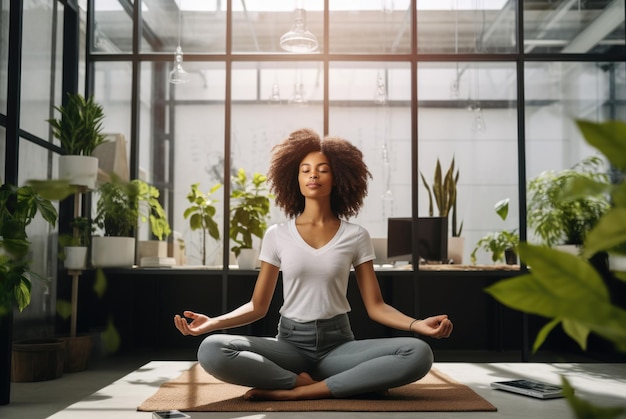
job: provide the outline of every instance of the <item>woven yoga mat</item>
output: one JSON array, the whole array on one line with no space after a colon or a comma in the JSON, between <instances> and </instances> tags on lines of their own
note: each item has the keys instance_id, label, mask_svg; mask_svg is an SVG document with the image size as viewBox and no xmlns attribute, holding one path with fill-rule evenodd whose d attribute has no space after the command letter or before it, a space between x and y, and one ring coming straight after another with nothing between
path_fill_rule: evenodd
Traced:
<instances>
[{"instance_id":1,"label":"woven yoga mat","mask_svg":"<svg viewBox=\"0 0 626 419\"><path fill-rule=\"evenodd\" d=\"M330 399L295 401L248 401L243 399L243 394L250 388L224 383L206 373L197 363L173 381L165 382L155 394L143 402L136 410L143 411L153 411L174 409L193 412L247 412L290 411L352 411L375 412L383 411L396 412L419 411L497 411L495 407L468 387L454 380L434 368L423 378L417 382L390 390L390 395L379 398L370 398Z\"/></svg>"}]
</instances>

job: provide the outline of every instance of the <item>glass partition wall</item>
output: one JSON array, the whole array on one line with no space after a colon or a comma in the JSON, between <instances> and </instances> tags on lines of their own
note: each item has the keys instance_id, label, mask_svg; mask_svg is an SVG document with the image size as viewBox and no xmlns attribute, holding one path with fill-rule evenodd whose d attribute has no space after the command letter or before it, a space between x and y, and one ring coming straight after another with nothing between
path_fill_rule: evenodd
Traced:
<instances>
[{"instance_id":1,"label":"glass partition wall","mask_svg":"<svg viewBox=\"0 0 626 419\"><path fill-rule=\"evenodd\" d=\"M91 0L90 6L87 86L105 109L107 131L125 135L133 178L142 178L160 189L175 234L185 240L189 265L200 264L200 237L182 216L187 205L186 196L194 182L206 193L215 184L225 184L214 195L221 240L209 242L207 265L222 265L228 232L229 179L241 167L250 174L267 172L271 147L297 128L309 127L324 135L345 137L362 149L373 176L364 209L354 221L366 226L373 238L386 238L388 217L430 217L428 192L422 178L431 183L438 159L444 174L453 160L458 171L456 228L449 231L464 237L463 263L470 263L470 255L479 239L490 232L513 229L526 239L525 194L527 180L544 169L565 169L591 153L575 130L574 119L622 119L625 92L624 1L599 2L486 0L359 0L305 0L277 2L258 0L207 1L187 0ZM493 204L509 197L510 211L506 221L497 217ZM476 263L492 264L491 254L478 251ZM270 223L282 221L285 217L273 207Z\"/></svg>"}]
</instances>

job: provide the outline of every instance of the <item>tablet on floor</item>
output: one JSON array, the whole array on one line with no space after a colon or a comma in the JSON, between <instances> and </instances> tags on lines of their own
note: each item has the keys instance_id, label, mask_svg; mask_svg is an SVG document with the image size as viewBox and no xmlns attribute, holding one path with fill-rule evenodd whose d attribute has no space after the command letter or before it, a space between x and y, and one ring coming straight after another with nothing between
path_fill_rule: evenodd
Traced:
<instances>
[{"instance_id":1,"label":"tablet on floor","mask_svg":"<svg viewBox=\"0 0 626 419\"><path fill-rule=\"evenodd\" d=\"M562 387L529 379L518 379L516 380L511 380L495 382L490 383L492 387L498 389L525 395L542 399L549 399L563 397L562 391Z\"/></svg>"}]
</instances>

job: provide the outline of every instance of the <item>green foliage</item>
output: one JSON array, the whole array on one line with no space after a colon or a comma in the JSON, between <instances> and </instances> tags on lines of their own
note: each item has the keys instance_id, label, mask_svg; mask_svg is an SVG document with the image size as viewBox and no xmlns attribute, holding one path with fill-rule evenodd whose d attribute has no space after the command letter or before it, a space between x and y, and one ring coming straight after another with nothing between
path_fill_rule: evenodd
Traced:
<instances>
[{"instance_id":1,"label":"green foliage","mask_svg":"<svg viewBox=\"0 0 626 419\"><path fill-rule=\"evenodd\" d=\"M60 140L62 148L70 155L78 155L91 156L96 147L105 142L105 136L101 133L102 129L102 122L104 118L103 108L95 102L93 96L86 99L81 95L68 93L68 100L65 106L54 107L61 115L60 119L51 118L47 120L52 127L54 136Z\"/></svg>"},{"instance_id":2,"label":"green foliage","mask_svg":"<svg viewBox=\"0 0 626 419\"><path fill-rule=\"evenodd\" d=\"M166 239L171 233L171 228L164 209L159 200L160 193L157 187L148 184L140 179L131 181L137 186L138 192L139 207L138 209L140 218L142 222L150 221L149 223L152 234L160 240ZM147 208L147 212L143 210ZM146 204L144 207L142 203Z\"/></svg>"},{"instance_id":3,"label":"green foliage","mask_svg":"<svg viewBox=\"0 0 626 419\"><path fill-rule=\"evenodd\" d=\"M100 194L97 202L95 222L97 226L104 229L104 236L129 237L133 237L138 218L138 188L136 184L132 182L125 182L115 177L111 181L102 184L98 190Z\"/></svg>"},{"instance_id":4,"label":"green foliage","mask_svg":"<svg viewBox=\"0 0 626 419\"><path fill-rule=\"evenodd\" d=\"M184 212L184 218L189 219L190 229L195 230L202 229L202 264L206 266L206 238L207 234L215 240L219 240L220 236L219 228L214 218L216 211L215 203L218 202L209 197L223 185L218 183L212 187L209 192L204 193L199 190L199 183L191 184L191 190L186 197L191 204Z\"/></svg>"},{"instance_id":5,"label":"green foliage","mask_svg":"<svg viewBox=\"0 0 626 419\"><path fill-rule=\"evenodd\" d=\"M0 188L0 248L1 252L0 257L0 316L7 314L16 307L21 311L30 304L31 281L30 260L28 255L30 242L27 236L26 228L39 212L44 220L54 227L58 216L56 209L49 200L39 195L31 185L19 187L9 184L3 184Z\"/></svg>"},{"instance_id":6,"label":"green foliage","mask_svg":"<svg viewBox=\"0 0 626 419\"><path fill-rule=\"evenodd\" d=\"M457 185L459 178L459 170L455 171L455 161L454 156L444 178L442 175L442 170L439 158L437 161L432 186L431 188L421 170L420 175L424 186L427 191L429 199L429 216L434 216L433 195L434 197L434 202L437 206L440 217L448 217L449 213L452 212L452 236L459 237L462 231L463 223L457 228Z\"/></svg>"},{"instance_id":7,"label":"green foliage","mask_svg":"<svg viewBox=\"0 0 626 419\"><path fill-rule=\"evenodd\" d=\"M87 217L78 216L70 221L70 226L73 230L73 233L71 237L71 246L81 246L88 247L90 243L91 236L95 230L91 220Z\"/></svg>"},{"instance_id":8,"label":"green foliage","mask_svg":"<svg viewBox=\"0 0 626 419\"><path fill-rule=\"evenodd\" d=\"M269 217L270 207L270 199L272 195L268 193L268 189L266 185L267 179L265 175L255 172L250 180L244 169L240 168L236 176L232 176L233 187L231 191L230 223L229 238L236 244L230 249L238 256L242 248L252 248L253 242L253 236L262 239L268 226L267 223Z\"/></svg>"},{"instance_id":9,"label":"green foliage","mask_svg":"<svg viewBox=\"0 0 626 419\"><path fill-rule=\"evenodd\" d=\"M587 337L591 330L603 337L616 343L622 351L626 351L626 311L612 304L608 290L600 274L588 261L580 257L542 246L520 243L518 250L520 256L531 268L528 274L499 282L487 288L487 292L506 305L515 309L553 319L540 333L534 344L535 351L540 347L550 331L561 322L566 333L585 350Z\"/></svg>"},{"instance_id":10,"label":"green foliage","mask_svg":"<svg viewBox=\"0 0 626 419\"><path fill-rule=\"evenodd\" d=\"M90 243L92 234L95 230L91 220L86 217L77 217L70 221L70 226L73 230L73 234L67 234L59 235L59 245L60 249L59 254L59 259L66 260L65 247L88 247Z\"/></svg>"},{"instance_id":11,"label":"green foliage","mask_svg":"<svg viewBox=\"0 0 626 419\"><path fill-rule=\"evenodd\" d=\"M50 180L30 180L26 183L31 186L36 193L43 198L51 201L56 200L60 201L63 200L69 196L80 192L80 187L77 185L70 185L68 180L62 179L61 180L54 179Z\"/></svg>"},{"instance_id":12,"label":"green foliage","mask_svg":"<svg viewBox=\"0 0 626 419\"><path fill-rule=\"evenodd\" d=\"M603 407L595 406L575 395L574 389L566 378L562 377L563 394L574 411L576 418L581 419L593 418L596 419L614 419L626 417L626 408L622 407Z\"/></svg>"},{"instance_id":13,"label":"green foliage","mask_svg":"<svg viewBox=\"0 0 626 419\"><path fill-rule=\"evenodd\" d=\"M587 336L592 332L614 343L618 350L626 353L626 311L613 302L602 277L587 259L600 251L610 251L626 244L626 195L624 182L613 185L608 185L594 178L579 178L565 184L560 199L576 199L587 194L593 195L600 190L609 192L612 204L585 238L582 257L539 246L521 243L518 248L519 255L530 268L529 273L512 279L500 281L485 290L503 304L518 310L543 316L552 319L540 332L535 341L534 350L538 349L555 325L562 324L566 333L579 344L581 348L586 349ZM587 142L600 150L617 170L626 171L626 124L618 121L600 123L577 121L578 126L583 133ZM626 282L626 275L622 273L614 275Z\"/></svg>"},{"instance_id":14,"label":"green foliage","mask_svg":"<svg viewBox=\"0 0 626 419\"><path fill-rule=\"evenodd\" d=\"M458 196L456 188L458 184L460 174L458 169L454 178L454 190L455 188L454 198L452 206L452 226L451 224L452 229L451 233L452 237L460 237L462 232L463 226L463 221L458 226L457 217L458 213L457 204L457 200Z\"/></svg>"},{"instance_id":15,"label":"green foliage","mask_svg":"<svg viewBox=\"0 0 626 419\"><path fill-rule=\"evenodd\" d=\"M602 159L597 156L592 156L585 159L570 169L557 172L551 170L543 172L528 182L528 225L542 241L546 245L551 247L560 244L582 244L588 231L594 227L602 215L608 210L610 205L604 191L609 184L609 180L604 168ZM573 195L564 195L563 191L573 185L596 185L591 189L587 189L585 194Z\"/></svg>"},{"instance_id":16,"label":"green foliage","mask_svg":"<svg viewBox=\"0 0 626 419\"><path fill-rule=\"evenodd\" d=\"M492 254L492 262L496 263L497 261L505 262L505 252L510 249L514 249L519 243L519 235L516 229L489 233L481 238L477 243L470 256L472 263L475 264L477 259L477 252L481 249ZM507 219L509 207L509 199L507 198L496 203L494 209L503 221Z\"/></svg>"},{"instance_id":17,"label":"green foliage","mask_svg":"<svg viewBox=\"0 0 626 419\"><path fill-rule=\"evenodd\" d=\"M95 271L95 281L92 289L99 298L103 298L107 288L107 282L105 274L101 268L97 268ZM56 302L56 312L61 318L65 320L69 319L72 315L73 311L73 307L72 302L62 299L58 298Z\"/></svg>"}]
</instances>

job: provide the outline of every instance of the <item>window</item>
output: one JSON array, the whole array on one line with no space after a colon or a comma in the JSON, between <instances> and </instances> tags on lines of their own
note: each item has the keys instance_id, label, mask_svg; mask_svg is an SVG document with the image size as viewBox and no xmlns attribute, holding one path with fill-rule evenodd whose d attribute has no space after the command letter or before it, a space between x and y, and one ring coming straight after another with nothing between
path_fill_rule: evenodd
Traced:
<instances>
[{"instance_id":1,"label":"window","mask_svg":"<svg viewBox=\"0 0 626 419\"><path fill-rule=\"evenodd\" d=\"M251 172L266 172L271 146L300 126L349 139L362 149L374 176L365 207L357 219L375 237L386 236L386 219L391 216L429 216L429 199L421 178L432 179L437 158L446 170L453 159L459 172L457 230L462 222L466 263L477 240L488 232L520 227L525 212L518 197L530 176L547 167L563 168L589 153L572 130L574 118L623 118L624 82L624 2L524 2L497 0L349 1L331 0L327 11L322 0L273 3L260 0L206 1L182 0L166 3L154 0L134 1L137 12L110 1L96 0L90 60L97 100L104 102L108 125L136 144L135 177L145 177L164 193L175 230L187 240L188 250L199 246L181 215L189 185L198 181L206 191L215 183L227 180L239 167ZM312 51L288 52L281 48L281 37L293 28L310 32ZM168 79L178 44L182 50L182 65L189 77L188 84L169 84ZM499 219L492 206L503 198L511 198L511 211L506 221ZM133 44L134 15L141 17L140 40ZM226 203L217 213L223 238ZM221 259L220 243L212 243L212 256ZM285 218L274 208L271 223ZM492 263L489 255L479 254L479 263ZM191 264L200 260L192 250ZM220 191L216 199L228 200ZM140 73L134 82L132 70Z\"/></svg>"}]
</instances>

